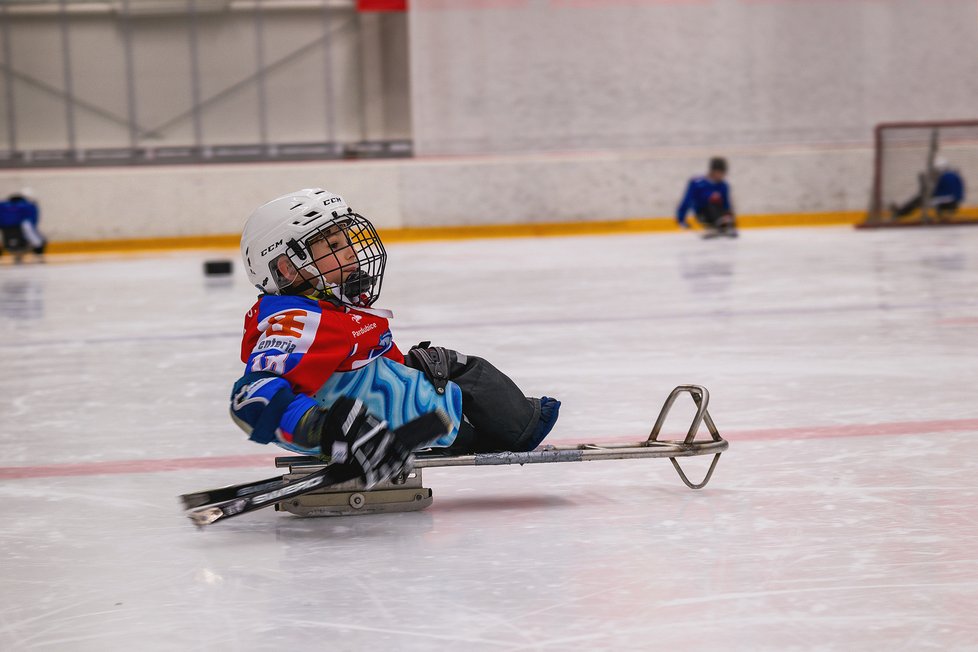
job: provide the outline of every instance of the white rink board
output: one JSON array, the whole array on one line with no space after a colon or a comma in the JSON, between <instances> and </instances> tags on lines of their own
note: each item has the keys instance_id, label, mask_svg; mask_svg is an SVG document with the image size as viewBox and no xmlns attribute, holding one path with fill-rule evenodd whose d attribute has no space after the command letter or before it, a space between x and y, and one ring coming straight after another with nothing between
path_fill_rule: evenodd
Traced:
<instances>
[{"instance_id":1,"label":"white rink board","mask_svg":"<svg viewBox=\"0 0 978 652\"><path fill-rule=\"evenodd\" d=\"M908 649L969 649L978 641L973 605L978 601L978 464L972 449L978 426L974 389L978 381L978 229L866 232L840 228L748 231L737 241L702 241L691 233L573 238L491 240L393 245L381 305L395 310L394 335L403 349L423 339L487 357L514 377L528 393L555 395L565 402L553 441L644 439L665 396L678 383L701 383L712 391L711 413L730 444L709 487L697 493L684 487L666 460L427 470L436 502L424 513L305 520L267 510L196 531L179 512L177 494L275 474L272 450L249 443L229 421L226 399L241 366L237 356L242 319L255 295L239 272L228 286L203 281L201 260L235 252L88 259L52 258L46 265L0 266L1 373L0 378L0 496L5 535L0 540L0 650L253 650L268 649L391 650Z\"/></svg>"},{"instance_id":2,"label":"white rink board","mask_svg":"<svg viewBox=\"0 0 978 652\"><path fill-rule=\"evenodd\" d=\"M718 153L714 148L660 148L647 150L357 161L248 164L73 168L0 171L0 187L14 189L29 185L37 194L42 211L41 230L53 242L238 234L254 208L289 190L320 186L337 192L380 229L566 222L594 222L673 216L690 177L704 173L709 157ZM866 143L839 146L729 147L721 152L729 158L734 206L740 215L861 211L867 206L872 178L872 148ZM79 219L79 205L86 207L85 219Z\"/></svg>"}]
</instances>

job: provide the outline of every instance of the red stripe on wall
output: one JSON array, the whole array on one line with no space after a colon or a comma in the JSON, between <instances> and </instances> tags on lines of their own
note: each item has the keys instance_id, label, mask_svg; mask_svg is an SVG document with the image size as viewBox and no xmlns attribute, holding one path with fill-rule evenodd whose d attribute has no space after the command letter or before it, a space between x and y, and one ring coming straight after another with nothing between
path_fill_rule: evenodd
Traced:
<instances>
[{"instance_id":1,"label":"red stripe on wall","mask_svg":"<svg viewBox=\"0 0 978 652\"><path fill-rule=\"evenodd\" d=\"M407 0L358 0L356 9L360 12L402 12L407 10Z\"/></svg>"}]
</instances>

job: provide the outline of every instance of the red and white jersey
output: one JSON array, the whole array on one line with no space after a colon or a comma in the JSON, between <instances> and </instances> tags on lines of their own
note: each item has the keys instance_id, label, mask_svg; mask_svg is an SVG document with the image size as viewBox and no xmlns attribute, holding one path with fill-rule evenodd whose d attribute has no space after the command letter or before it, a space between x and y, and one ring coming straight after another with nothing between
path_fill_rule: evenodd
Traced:
<instances>
[{"instance_id":1,"label":"red and white jersey","mask_svg":"<svg viewBox=\"0 0 978 652\"><path fill-rule=\"evenodd\" d=\"M262 295L246 315L240 359L246 363L248 372L269 371L285 378L296 392L313 395L334 372L357 369L382 356L399 363L404 363L404 357L393 341L388 319L392 316L389 311L344 307L302 296L280 295Z\"/></svg>"}]
</instances>

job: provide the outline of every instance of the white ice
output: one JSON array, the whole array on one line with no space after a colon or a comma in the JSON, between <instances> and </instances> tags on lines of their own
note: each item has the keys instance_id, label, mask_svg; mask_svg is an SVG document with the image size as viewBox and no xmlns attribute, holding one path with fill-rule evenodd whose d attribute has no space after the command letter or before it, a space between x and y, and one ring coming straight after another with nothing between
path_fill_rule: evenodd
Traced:
<instances>
[{"instance_id":1,"label":"white ice","mask_svg":"<svg viewBox=\"0 0 978 652\"><path fill-rule=\"evenodd\" d=\"M692 492L662 459L529 466L431 469L424 476L436 499L426 512L307 520L266 509L195 531L175 500L180 493L274 475L273 450L248 442L227 415L228 389L238 374L241 321L255 296L239 267L229 284L204 281L201 262L233 251L52 259L45 265L0 266L0 515L0 650L114 650L869 650L978 649L978 399L978 228L866 232L842 228L745 231L739 240L702 241L692 233L393 244L380 305L395 310L394 335L403 349L423 339L493 360L530 394L558 396L564 404L552 441L644 440L665 396L676 384L699 383L712 390L711 414L730 445L708 487ZM678 436L692 410L681 407L667 429ZM255 456L249 466L223 466L217 456ZM693 475L707 460L688 460Z\"/></svg>"}]
</instances>

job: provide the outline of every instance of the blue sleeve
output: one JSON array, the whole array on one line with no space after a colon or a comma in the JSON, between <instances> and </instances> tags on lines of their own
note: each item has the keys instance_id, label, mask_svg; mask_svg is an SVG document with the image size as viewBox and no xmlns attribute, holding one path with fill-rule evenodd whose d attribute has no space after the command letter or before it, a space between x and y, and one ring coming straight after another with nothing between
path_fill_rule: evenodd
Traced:
<instances>
[{"instance_id":1,"label":"blue sleeve","mask_svg":"<svg viewBox=\"0 0 978 652\"><path fill-rule=\"evenodd\" d=\"M15 226L19 223L16 213L16 209L9 201L0 202L0 227L5 228Z\"/></svg>"},{"instance_id":2,"label":"blue sleeve","mask_svg":"<svg viewBox=\"0 0 978 652\"><path fill-rule=\"evenodd\" d=\"M952 171L947 171L940 175L931 194L932 198L942 201L952 201L960 203L963 199L964 193L964 186L962 178L956 173Z\"/></svg>"},{"instance_id":3,"label":"blue sleeve","mask_svg":"<svg viewBox=\"0 0 978 652\"><path fill-rule=\"evenodd\" d=\"M681 225L685 223L685 218L687 213L693 206L693 180L690 180L688 184L682 200L677 210L676 218L677 222Z\"/></svg>"},{"instance_id":4,"label":"blue sleeve","mask_svg":"<svg viewBox=\"0 0 978 652\"><path fill-rule=\"evenodd\" d=\"M309 410L318 406L318 402L303 394L294 392L290 384L282 377L270 372L248 372L234 384L230 400L230 409L233 420L248 434L250 439L262 444L275 443L292 450L319 452L314 449L306 449L294 443L294 436L300 420Z\"/></svg>"},{"instance_id":5,"label":"blue sleeve","mask_svg":"<svg viewBox=\"0 0 978 652\"><path fill-rule=\"evenodd\" d=\"M947 174L948 178L949 188L948 194L953 196L955 201L959 203L963 201L964 197L964 183L962 178L959 174L952 172Z\"/></svg>"},{"instance_id":6,"label":"blue sleeve","mask_svg":"<svg viewBox=\"0 0 978 652\"><path fill-rule=\"evenodd\" d=\"M23 218L30 221L32 225L36 226L39 218L39 210L36 204L29 202L25 202L23 209Z\"/></svg>"}]
</instances>

